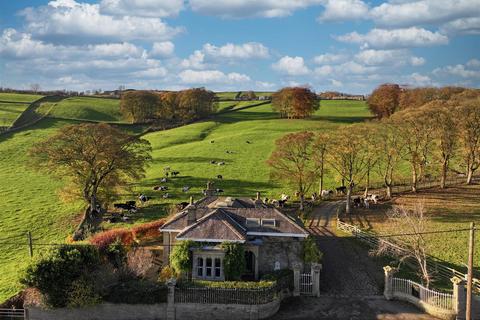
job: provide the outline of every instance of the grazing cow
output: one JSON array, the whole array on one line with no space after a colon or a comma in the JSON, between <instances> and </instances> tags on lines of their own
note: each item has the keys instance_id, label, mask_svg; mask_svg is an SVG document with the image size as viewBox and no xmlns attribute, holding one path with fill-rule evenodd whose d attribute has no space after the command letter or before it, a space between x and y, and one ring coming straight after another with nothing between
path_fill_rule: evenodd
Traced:
<instances>
[{"instance_id":1,"label":"grazing cow","mask_svg":"<svg viewBox=\"0 0 480 320\"><path fill-rule=\"evenodd\" d=\"M214 140L211 140L210 143L214 143Z\"/></svg>"},{"instance_id":2,"label":"grazing cow","mask_svg":"<svg viewBox=\"0 0 480 320\"><path fill-rule=\"evenodd\" d=\"M165 193L165 195L164 193L162 197L165 199L170 198L170 197L169 193Z\"/></svg>"},{"instance_id":3,"label":"grazing cow","mask_svg":"<svg viewBox=\"0 0 480 320\"><path fill-rule=\"evenodd\" d=\"M225 191L221 189L216 189L216 191L215 189L216 193L222 193Z\"/></svg>"},{"instance_id":4,"label":"grazing cow","mask_svg":"<svg viewBox=\"0 0 480 320\"><path fill-rule=\"evenodd\" d=\"M210 163L211 164L216 164L216 161L215 160L211 160Z\"/></svg>"},{"instance_id":5,"label":"grazing cow","mask_svg":"<svg viewBox=\"0 0 480 320\"><path fill-rule=\"evenodd\" d=\"M183 202L179 203L176 205L177 209L182 210L188 206L189 204L189 202Z\"/></svg>"},{"instance_id":6,"label":"grazing cow","mask_svg":"<svg viewBox=\"0 0 480 320\"><path fill-rule=\"evenodd\" d=\"M153 190L158 191L167 191L168 189L168 187L166 186L155 186L154 185Z\"/></svg>"},{"instance_id":7,"label":"grazing cow","mask_svg":"<svg viewBox=\"0 0 480 320\"><path fill-rule=\"evenodd\" d=\"M205 197L207 194L207 190L203 189L202 192L202 193Z\"/></svg>"},{"instance_id":8,"label":"grazing cow","mask_svg":"<svg viewBox=\"0 0 480 320\"><path fill-rule=\"evenodd\" d=\"M183 192L188 192L190 189L190 187L188 186L184 186L182 189Z\"/></svg>"},{"instance_id":9,"label":"grazing cow","mask_svg":"<svg viewBox=\"0 0 480 320\"><path fill-rule=\"evenodd\" d=\"M335 188L335 190L336 194L340 193L342 194L346 194L347 188L346 186L343 186Z\"/></svg>"},{"instance_id":10,"label":"grazing cow","mask_svg":"<svg viewBox=\"0 0 480 320\"><path fill-rule=\"evenodd\" d=\"M142 193L139 197L139 200L143 203L144 203L150 200L151 198L143 194Z\"/></svg>"},{"instance_id":11,"label":"grazing cow","mask_svg":"<svg viewBox=\"0 0 480 320\"><path fill-rule=\"evenodd\" d=\"M247 144L251 144L251 142L247 140L246 142Z\"/></svg>"},{"instance_id":12,"label":"grazing cow","mask_svg":"<svg viewBox=\"0 0 480 320\"><path fill-rule=\"evenodd\" d=\"M283 208L285 205L287 201L287 199L283 200L278 200L278 202L279 206Z\"/></svg>"},{"instance_id":13,"label":"grazing cow","mask_svg":"<svg viewBox=\"0 0 480 320\"><path fill-rule=\"evenodd\" d=\"M173 171L172 173L171 171L171 175L176 177L176 176L180 174L181 173L177 171Z\"/></svg>"},{"instance_id":14,"label":"grazing cow","mask_svg":"<svg viewBox=\"0 0 480 320\"><path fill-rule=\"evenodd\" d=\"M333 194L333 190L322 190L321 193L321 197L324 198L329 198L331 194L332 195Z\"/></svg>"},{"instance_id":15,"label":"grazing cow","mask_svg":"<svg viewBox=\"0 0 480 320\"><path fill-rule=\"evenodd\" d=\"M263 200L263 203L268 204L269 203L269 199L265 197Z\"/></svg>"},{"instance_id":16,"label":"grazing cow","mask_svg":"<svg viewBox=\"0 0 480 320\"><path fill-rule=\"evenodd\" d=\"M223 162L218 162L218 165L221 166L225 165L225 162L221 161Z\"/></svg>"},{"instance_id":17,"label":"grazing cow","mask_svg":"<svg viewBox=\"0 0 480 320\"><path fill-rule=\"evenodd\" d=\"M161 182L164 183L168 182L168 179L167 178L163 178L162 177Z\"/></svg>"},{"instance_id":18,"label":"grazing cow","mask_svg":"<svg viewBox=\"0 0 480 320\"><path fill-rule=\"evenodd\" d=\"M221 175L217 175L217 179L223 179L223 176Z\"/></svg>"},{"instance_id":19,"label":"grazing cow","mask_svg":"<svg viewBox=\"0 0 480 320\"><path fill-rule=\"evenodd\" d=\"M235 152L227 150L226 149L226 153L228 154L232 154Z\"/></svg>"},{"instance_id":20,"label":"grazing cow","mask_svg":"<svg viewBox=\"0 0 480 320\"><path fill-rule=\"evenodd\" d=\"M360 207L363 201L363 198L359 197L352 197L352 199L354 207Z\"/></svg>"},{"instance_id":21,"label":"grazing cow","mask_svg":"<svg viewBox=\"0 0 480 320\"><path fill-rule=\"evenodd\" d=\"M132 201L126 201L126 204L132 206L136 206L136 201L134 200L130 200Z\"/></svg>"},{"instance_id":22,"label":"grazing cow","mask_svg":"<svg viewBox=\"0 0 480 320\"><path fill-rule=\"evenodd\" d=\"M132 213L136 213L137 209L134 203L132 206L131 201L126 202L128 203L116 203L114 204L114 208L130 211L128 212Z\"/></svg>"},{"instance_id":23,"label":"grazing cow","mask_svg":"<svg viewBox=\"0 0 480 320\"><path fill-rule=\"evenodd\" d=\"M286 194L281 194L281 198L279 198L283 201L284 200L285 201L289 200L290 196Z\"/></svg>"},{"instance_id":24,"label":"grazing cow","mask_svg":"<svg viewBox=\"0 0 480 320\"><path fill-rule=\"evenodd\" d=\"M380 198L378 194L368 194L366 198L367 199L370 201L371 201L375 204L377 204Z\"/></svg>"},{"instance_id":25,"label":"grazing cow","mask_svg":"<svg viewBox=\"0 0 480 320\"><path fill-rule=\"evenodd\" d=\"M312 201L315 202L318 198L318 194L315 192L314 192L311 197Z\"/></svg>"}]
</instances>

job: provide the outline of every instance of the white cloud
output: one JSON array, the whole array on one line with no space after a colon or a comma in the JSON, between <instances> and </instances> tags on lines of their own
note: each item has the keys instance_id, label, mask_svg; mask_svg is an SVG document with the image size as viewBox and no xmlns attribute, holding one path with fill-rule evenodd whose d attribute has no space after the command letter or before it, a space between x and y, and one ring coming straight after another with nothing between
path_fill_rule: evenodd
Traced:
<instances>
[{"instance_id":1,"label":"white cloud","mask_svg":"<svg viewBox=\"0 0 480 320\"><path fill-rule=\"evenodd\" d=\"M168 73L168 71L163 67L157 67L153 68L140 71L134 72L133 71L132 76L139 78L158 78L165 77Z\"/></svg>"},{"instance_id":2,"label":"white cloud","mask_svg":"<svg viewBox=\"0 0 480 320\"><path fill-rule=\"evenodd\" d=\"M474 70L468 69L462 64L459 64L455 65L450 65L440 68L438 68L434 69L432 73L437 76L454 76L462 78L480 78L480 70Z\"/></svg>"},{"instance_id":3,"label":"white cloud","mask_svg":"<svg viewBox=\"0 0 480 320\"><path fill-rule=\"evenodd\" d=\"M102 0L100 3L100 11L107 14L116 15L142 16L145 17L165 17L176 16L184 7L184 0L168 0L164 1L152 0Z\"/></svg>"},{"instance_id":4,"label":"white cloud","mask_svg":"<svg viewBox=\"0 0 480 320\"><path fill-rule=\"evenodd\" d=\"M140 40L159 40L170 39L183 30L182 28L177 28L171 27L158 18L148 18L133 16L115 16L105 15L100 12L100 6L97 4L79 3L72 0L64 0L60 1L51 2L47 5L36 8L27 8L20 13L26 19L26 30L35 37L42 39L48 39L50 42L77 43L82 40L92 42L105 42L105 40L121 41Z\"/></svg>"},{"instance_id":5,"label":"white cloud","mask_svg":"<svg viewBox=\"0 0 480 320\"><path fill-rule=\"evenodd\" d=\"M327 76L333 73L334 73L334 67L330 65L323 65L325 66L318 67L314 69L315 74L319 76Z\"/></svg>"},{"instance_id":6,"label":"white cloud","mask_svg":"<svg viewBox=\"0 0 480 320\"><path fill-rule=\"evenodd\" d=\"M333 79L330 79L330 82L332 86L337 87L342 87L343 85L343 83L341 81Z\"/></svg>"},{"instance_id":7,"label":"white cloud","mask_svg":"<svg viewBox=\"0 0 480 320\"><path fill-rule=\"evenodd\" d=\"M417 73L413 73L408 76L407 76L406 80L408 83L409 84L415 86L427 86L432 85L432 81L430 77L428 76Z\"/></svg>"},{"instance_id":8,"label":"white cloud","mask_svg":"<svg viewBox=\"0 0 480 320\"><path fill-rule=\"evenodd\" d=\"M206 68L206 66L204 62L205 56L203 52L199 50L195 50L193 54L191 54L188 58L183 60L180 64L180 66L187 69L190 68L198 69L202 69Z\"/></svg>"},{"instance_id":9,"label":"white cloud","mask_svg":"<svg viewBox=\"0 0 480 320\"><path fill-rule=\"evenodd\" d=\"M463 18L451 21L441 26L441 31L448 34L471 34L476 35L480 34L480 17L473 17L469 18ZM476 6L480 6L480 4Z\"/></svg>"},{"instance_id":10,"label":"white cloud","mask_svg":"<svg viewBox=\"0 0 480 320\"><path fill-rule=\"evenodd\" d=\"M94 56L101 57L117 57L121 56L128 57L139 57L143 55L144 50L130 43L123 42L125 43L112 43L106 44L88 45L87 48L88 53Z\"/></svg>"},{"instance_id":11,"label":"white cloud","mask_svg":"<svg viewBox=\"0 0 480 320\"><path fill-rule=\"evenodd\" d=\"M55 46L48 44L44 44L43 42L31 39L31 35L19 32L14 29L9 28L9 29L4 30L0 39L0 55L5 57L16 58L28 58L37 55L43 56L55 53Z\"/></svg>"},{"instance_id":12,"label":"white cloud","mask_svg":"<svg viewBox=\"0 0 480 320\"><path fill-rule=\"evenodd\" d=\"M254 42L249 42L242 44L236 44L228 43L220 47L213 45L208 43L203 46L203 52L207 55L214 58L227 59L240 59L263 58L269 58L269 51L267 47L260 43Z\"/></svg>"},{"instance_id":13,"label":"white cloud","mask_svg":"<svg viewBox=\"0 0 480 320\"><path fill-rule=\"evenodd\" d=\"M267 90L275 88L276 86L275 84L270 82L256 81L256 87L263 90L265 89Z\"/></svg>"},{"instance_id":14,"label":"white cloud","mask_svg":"<svg viewBox=\"0 0 480 320\"><path fill-rule=\"evenodd\" d=\"M318 19L320 22L333 21L364 19L368 18L368 13L369 7L361 0L326 0L325 6L325 10Z\"/></svg>"},{"instance_id":15,"label":"white cloud","mask_svg":"<svg viewBox=\"0 0 480 320\"><path fill-rule=\"evenodd\" d=\"M191 69L182 71L179 75L181 82L188 84L201 84L224 83L238 83L250 81L250 79L247 75L236 73L230 73L226 74L218 70L202 70L204 71L190 70Z\"/></svg>"},{"instance_id":16,"label":"white cloud","mask_svg":"<svg viewBox=\"0 0 480 320\"><path fill-rule=\"evenodd\" d=\"M365 34L361 34L354 32L339 36L336 39L343 42L356 43L360 44L364 48L382 48L380 49L395 48L420 47L439 45L443 45L448 43L448 38L444 35L437 32L432 32L422 28L413 27L409 28L388 30L386 29L373 29Z\"/></svg>"},{"instance_id":17,"label":"white cloud","mask_svg":"<svg viewBox=\"0 0 480 320\"><path fill-rule=\"evenodd\" d=\"M323 2L323 0L227 0L190 0L189 3L193 11L208 15L219 16L225 18L265 17L268 18L282 17L290 15L295 11L313 5L319 4Z\"/></svg>"},{"instance_id":18,"label":"white cloud","mask_svg":"<svg viewBox=\"0 0 480 320\"><path fill-rule=\"evenodd\" d=\"M480 60L476 59L472 59L470 60L465 64L469 67L475 68L480 67Z\"/></svg>"},{"instance_id":19,"label":"white cloud","mask_svg":"<svg viewBox=\"0 0 480 320\"><path fill-rule=\"evenodd\" d=\"M285 56L271 66L273 69L281 73L293 76L305 75L309 73L309 70L305 64L303 57L295 57Z\"/></svg>"},{"instance_id":20,"label":"white cloud","mask_svg":"<svg viewBox=\"0 0 480 320\"><path fill-rule=\"evenodd\" d=\"M369 49L361 51L355 55L355 59L361 63L366 65L373 66L383 65L396 66L402 66L408 64L415 66L419 66L425 64L425 59L421 57L412 56L408 50L404 49L384 50L380 50Z\"/></svg>"},{"instance_id":21,"label":"white cloud","mask_svg":"<svg viewBox=\"0 0 480 320\"><path fill-rule=\"evenodd\" d=\"M454 1L450 0L411 0L407 1L393 1L384 3L372 9L370 13L371 17L378 25L387 26L404 27L443 23L461 18L478 16L478 12L480 4L480 0L458 0Z\"/></svg>"},{"instance_id":22,"label":"white cloud","mask_svg":"<svg viewBox=\"0 0 480 320\"><path fill-rule=\"evenodd\" d=\"M324 64L328 64L337 63L345 61L348 57L347 55L343 54L335 54L328 53L320 55L314 57L314 61L315 63L320 65Z\"/></svg>"},{"instance_id":23,"label":"white cloud","mask_svg":"<svg viewBox=\"0 0 480 320\"><path fill-rule=\"evenodd\" d=\"M173 55L175 47L173 43L169 41L164 41L166 42L155 42L153 43L151 51L149 53L150 56L155 57L168 57Z\"/></svg>"}]
</instances>

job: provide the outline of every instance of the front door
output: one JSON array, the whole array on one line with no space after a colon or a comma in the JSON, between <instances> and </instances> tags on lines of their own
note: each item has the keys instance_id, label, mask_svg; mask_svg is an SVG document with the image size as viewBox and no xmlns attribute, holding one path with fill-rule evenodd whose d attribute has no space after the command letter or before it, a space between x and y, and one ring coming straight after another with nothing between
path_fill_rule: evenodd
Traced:
<instances>
[{"instance_id":1,"label":"front door","mask_svg":"<svg viewBox=\"0 0 480 320\"><path fill-rule=\"evenodd\" d=\"M242 279L247 280L255 280L255 255L250 251L246 251L245 254L245 262L246 264L245 273L243 277L242 275Z\"/></svg>"}]
</instances>

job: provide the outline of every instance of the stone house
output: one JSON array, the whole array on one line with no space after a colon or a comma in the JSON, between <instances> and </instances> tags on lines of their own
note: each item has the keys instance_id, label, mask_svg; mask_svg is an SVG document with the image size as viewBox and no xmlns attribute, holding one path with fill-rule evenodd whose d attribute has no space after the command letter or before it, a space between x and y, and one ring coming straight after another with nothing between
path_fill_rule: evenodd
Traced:
<instances>
[{"instance_id":1,"label":"stone house","mask_svg":"<svg viewBox=\"0 0 480 320\"><path fill-rule=\"evenodd\" d=\"M223 263L224 253L219 244L226 242L235 242L245 244L246 272L242 278L248 280L258 280L262 274L285 268L292 268L295 263L303 266L303 242L308 234L299 220L263 203L257 193L257 199L225 197L210 195L196 202L191 201L188 206L165 223L161 229L163 235L164 255L164 260L167 264L172 245L181 240L190 240L201 243L199 247L192 250L192 279L224 280Z\"/></svg>"}]
</instances>

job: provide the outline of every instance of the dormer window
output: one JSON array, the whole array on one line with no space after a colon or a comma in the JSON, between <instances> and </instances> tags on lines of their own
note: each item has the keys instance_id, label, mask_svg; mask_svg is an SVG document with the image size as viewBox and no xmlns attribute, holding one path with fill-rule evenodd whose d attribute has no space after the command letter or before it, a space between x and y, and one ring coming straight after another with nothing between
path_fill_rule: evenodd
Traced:
<instances>
[{"instance_id":1,"label":"dormer window","mask_svg":"<svg viewBox=\"0 0 480 320\"><path fill-rule=\"evenodd\" d=\"M275 227L276 225L276 223L275 219L262 219L261 222L262 226L267 227Z\"/></svg>"},{"instance_id":2,"label":"dormer window","mask_svg":"<svg viewBox=\"0 0 480 320\"><path fill-rule=\"evenodd\" d=\"M256 218L247 218L246 221L246 225L249 227L256 227L260 226L260 219Z\"/></svg>"}]
</instances>

